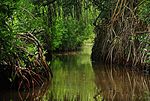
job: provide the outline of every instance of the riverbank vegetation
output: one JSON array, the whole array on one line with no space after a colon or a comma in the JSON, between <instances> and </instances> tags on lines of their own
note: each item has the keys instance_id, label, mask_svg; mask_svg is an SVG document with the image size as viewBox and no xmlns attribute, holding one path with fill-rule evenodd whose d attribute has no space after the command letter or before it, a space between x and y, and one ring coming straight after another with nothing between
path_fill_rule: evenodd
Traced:
<instances>
[{"instance_id":1,"label":"riverbank vegetation","mask_svg":"<svg viewBox=\"0 0 150 101\"><path fill-rule=\"evenodd\" d=\"M122 98L122 99L131 97L131 100L136 100L139 96L141 100L149 99L149 92L150 56L150 1L146 0L0 0L0 83L0 89L2 92L1 88L5 90L11 88L18 89L18 97L22 100L52 100L50 99L59 100L84 100L82 101L93 100L116 99ZM133 67L139 69L140 73L132 69L129 67ZM117 68L113 65L122 65L130 68L120 68L123 66L117 66ZM90 61L91 48L93 40L94 40L91 57ZM106 63L107 66L99 64L101 62ZM81 49L83 52L74 52ZM9 101L13 99L8 97ZM40 90L36 89L41 86ZM92 59L93 64L90 64ZM143 71L143 76L141 72L141 71ZM24 91L21 94L20 91Z\"/></svg>"},{"instance_id":2,"label":"riverbank vegetation","mask_svg":"<svg viewBox=\"0 0 150 101\"><path fill-rule=\"evenodd\" d=\"M52 56L53 52L57 52L77 50L81 47L85 40L89 39L89 37L93 38L93 30L92 21L96 16L97 12L92 12L96 9L91 6L90 7L91 3L87 1L82 1L74 0L76 1L64 0L42 0L44 1L36 0L4 0L0 2L0 61L1 73L0 77L1 81L5 81L9 85L21 88L31 88L43 82L43 80L52 78L52 72L49 66L51 59L52 61Z\"/></svg>"},{"instance_id":3,"label":"riverbank vegetation","mask_svg":"<svg viewBox=\"0 0 150 101\"><path fill-rule=\"evenodd\" d=\"M96 36L94 45L92 51L92 60L97 62L102 60L108 63L113 64L111 63L135 67L143 67L149 69L150 59L150 30L149 23L150 25L149 16L150 12L149 11L150 2L147 0L133 0L129 1L125 0L103 0L99 1L97 0L93 0L93 4L96 6L99 11L99 15L96 19L94 24L95 26L95 30Z\"/></svg>"},{"instance_id":4,"label":"riverbank vegetation","mask_svg":"<svg viewBox=\"0 0 150 101\"><path fill-rule=\"evenodd\" d=\"M129 1L125 0L85 0L42 0L4 0L0 2L0 68L1 75L0 78L2 80L6 80L6 82L12 85L17 85L20 89L25 83L24 87L30 88L41 83L47 78L48 79L52 78L52 73L51 69L49 65L52 58L52 54L55 52L65 52L77 50L82 46L85 41L94 39L93 29L96 34L94 45L92 51L92 61L100 62L102 60L110 64L114 63L117 64L144 67L149 68L150 60L150 25L149 12L150 2L146 0L142 1L138 0L133 0Z\"/></svg>"}]
</instances>

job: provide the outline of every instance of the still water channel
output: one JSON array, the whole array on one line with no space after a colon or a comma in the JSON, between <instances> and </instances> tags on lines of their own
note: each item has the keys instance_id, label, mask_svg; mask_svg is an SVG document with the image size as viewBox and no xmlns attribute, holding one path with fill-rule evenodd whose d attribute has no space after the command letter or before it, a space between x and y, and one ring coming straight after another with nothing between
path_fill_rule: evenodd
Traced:
<instances>
[{"instance_id":1,"label":"still water channel","mask_svg":"<svg viewBox=\"0 0 150 101\"><path fill-rule=\"evenodd\" d=\"M53 62L51 64L54 76L51 82L45 82L42 87L38 87L34 89L29 92L23 91L25 92L9 91L1 91L0 94L0 101L21 101L19 100L28 101L150 101L150 95L149 91L150 87L150 77L140 73L126 69L122 69L122 67L110 66L100 64L96 64L92 66L90 59L91 50L90 46L85 46L82 51L78 52L73 52L61 54L57 54L54 58Z\"/></svg>"}]
</instances>

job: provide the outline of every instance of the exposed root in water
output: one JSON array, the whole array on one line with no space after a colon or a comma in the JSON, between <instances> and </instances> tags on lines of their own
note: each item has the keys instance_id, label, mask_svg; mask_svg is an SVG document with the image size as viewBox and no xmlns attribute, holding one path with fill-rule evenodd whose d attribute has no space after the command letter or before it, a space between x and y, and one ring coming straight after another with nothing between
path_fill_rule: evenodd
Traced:
<instances>
[{"instance_id":1,"label":"exposed root in water","mask_svg":"<svg viewBox=\"0 0 150 101\"><path fill-rule=\"evenodd\" d=\"M44 56L44 52L42 46L37 38L33 35L34 31L32 33L28 32L29 33L23 33L19 34L18 33L16 37L21 39L21 43L22 42L20 46L16 46L16 47L18 50L18 52L15 52L13 56L9 57L10 58L7 62L5 59L5 64L9 65L7 67L7 68L11 68L10 70L11 77L12 87L17 88L18 88L18 90L26 88L25 89L29 91L30 91L30 88L34 88L35 86L39 85L39 86L43 84L45 80L50 80L50 79L52 76L52 72L47 63ZM32 53L27 50L27 45L29 45L29 44L36 48L36 49L35 53ZM20 56L21 54L21 58Z\"/></svg>"},{"instance_id":2,"label":"exposed root in water","mask_svg":"<svg viewBox=\"0 0 150 101\"><path fill-rule=\"evenodd\" d=\"M48 87L49 83L48 82L44 82L41 86L39 86L34 89L34 86L31 90L30 88L30 91L26 91L22 92L23 91L18 91L19 100L22 101L28 100L31 101L36 101L34 100L39 101L41 101L42 98L47 91L47 90L49 86Z\"/></svg>"}]
</instances>

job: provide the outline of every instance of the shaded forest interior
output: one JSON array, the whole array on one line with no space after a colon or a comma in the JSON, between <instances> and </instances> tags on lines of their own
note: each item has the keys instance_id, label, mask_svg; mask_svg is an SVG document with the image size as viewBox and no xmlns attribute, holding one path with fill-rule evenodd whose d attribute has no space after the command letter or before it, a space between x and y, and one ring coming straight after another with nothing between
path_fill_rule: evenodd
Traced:
<instances>
[{"instance_id":1,"label":"shaded forest interior","mask_svg":"<svg viewBox=\"0 0 150 101\"><path fill-rule=\"evenodd\" d=\"M94 37L93 31L93 27L92 23L98 12L92 5L91 1L76 0L70 1L72 0L14 0L16 1L8 0L4 0L0 2L0 27L1 25L0 32L0 73L0 80L7 82L2 85L2 87L5 86L9 88L19 88L17 89L27 88L27 89L35 87L36 85L40 85L46 80L51 80L53 75L51 70L50 65L52 58L53 53L58 52L65 52L79 50L86 40L91 43Z\"/></svg>"},{"instance_id":2,"label":"shaded forest interior","mask_svg":"<svg viewBox=\"0 0 150 101\"><path fill-rule=\"evenodd\" d=\"M12 87L19 88L17 89L28 88L26 89L32 88L37 85L41 85L45 80L50 80L53 76L50 66L52 56L54 52L63 52L74 51L80 49L83 44L88 40L88 42L92 42L94 37L93 30L95 33L95 38L91 56L92 60L96 62L100 62L101 60L110 64L115 63L115 64L128 65L134 67L141 67L145 69L150 71L149 65L150 63L150 29L149 25L150 21L150 1L146 0L103 0L4 0L0 2L0 75L1 73L0 80L6 82Z\"/></svg>"}]
</instances>

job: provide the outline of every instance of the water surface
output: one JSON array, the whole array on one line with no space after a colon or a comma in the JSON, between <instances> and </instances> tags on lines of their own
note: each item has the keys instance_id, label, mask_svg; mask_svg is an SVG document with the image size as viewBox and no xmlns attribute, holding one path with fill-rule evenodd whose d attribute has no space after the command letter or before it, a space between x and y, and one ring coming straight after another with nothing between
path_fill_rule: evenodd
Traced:
<instances>
[{"instance_id":1,"label":"water surface","mask_svg":"<svg viewBox=\"0 0 150 101\"><path fill-rule=\"evenodd\" d=\"M59 101L103 101L101 100L110 101L145 101L150 100L149 90L150 86L150 80L149 76L144 75L135 71L127 69L123 69L123 67L111 66L100 64L92 65L90 60L91 48L88 47L90 46L85 46L81 52L74 52L62 54L58 54L54 60L52 64L52 68L54 72L54 76L50 90L51 91L49 95L50 95L52 100Z\"/></svg>"},{"instance_id":2,"label":"water surface","mask_svg":"<svg viewBox=\"0 0 150 101\"><path fill-rule=\"evenodd\" d=\"M45 82L42 87L38 87L33 90L29 92L25 92L9 91L1 91L0 94L0 101L18 101L23 100L34 101L32 100L39 101L150 101L150 95L149 91L150 87L150 77L136 72L132 70L126 69L124 69L121 67L104 65L100 64L93 64L92 66L90 59L91 49L89 46L85 46L82 51L78 52L71 52L67 53L59 54L56 55L51 63L51 67L53 71L54 76L51 82Z\"/></svg>"}]
</instances>

